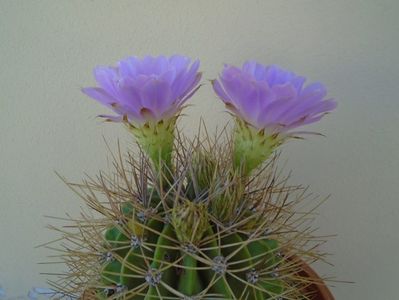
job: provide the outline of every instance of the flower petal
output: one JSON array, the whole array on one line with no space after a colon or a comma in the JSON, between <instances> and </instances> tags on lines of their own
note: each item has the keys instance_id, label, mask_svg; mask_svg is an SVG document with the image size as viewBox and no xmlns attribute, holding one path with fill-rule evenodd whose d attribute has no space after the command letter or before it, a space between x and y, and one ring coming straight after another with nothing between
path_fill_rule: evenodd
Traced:
<instances>
[{"instance_id":1,"label":"flower petal","mask_svg":"<svg viewBox=\"0 0 399 300\"><path fill-rule=\"evenodd\" d=\"M93 87L88 87L86 88L82 88L81 91L90 97L107 106L117 101L105 91L101 88Z\"/></svg>"},{"instance_id":2,"label":"flower petal","mask_svg":"<svg viewBox=\"0 0 399 300\"><path fill-rule=\"evenodd\" d=\"M229 96L227 95L222 86L218 80L213 80L212 83L213 88L215 92L220 98L221 100L227 104L227 103L231 103L230 100Z\"/></svg>"},{"instance_id":3,"label":"flower petal","mask_svg":"<svg viewBox=\"0 0 399 300\"><path fill-rule=\"evenodd\" d=\"M142 106L152 111L157 117L161 116L163 111L168 108L171 104L171 97L170 99L171 92L170 87L167 82L156 79L151 79L153 80L149 80L141 90L141 102Z\"/></svg>"},{"instance_id":4,"label":"flower petal","mask_svg":"<svg viewBox=\"0 0 399 300\"><path fill-rule=\"evenodd\" d=\"M100 86L101 87L109 94L115 97L116 93L116 89L115 84L118 80L118 76L115 69L109 67L105 67L99 66L94 69L93 73L96 80Z\"/></svg>"}]
</instances>

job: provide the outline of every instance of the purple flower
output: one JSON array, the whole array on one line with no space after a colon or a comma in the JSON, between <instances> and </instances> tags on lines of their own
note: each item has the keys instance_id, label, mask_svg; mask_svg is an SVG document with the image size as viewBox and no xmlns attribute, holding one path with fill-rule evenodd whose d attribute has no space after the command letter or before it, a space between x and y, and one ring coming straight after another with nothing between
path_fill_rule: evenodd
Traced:
<instances>
[{"instance_id":1,"label":"purple flower","mask_svg":"<svg viewBox=\"0 0 399 300\"><path fill-rule=\"evenodd\" d=\"M170 57L161 56L157 57L147 56L142 59L135 57L130 57L124 60L119 61L116 67L97 66L94 70L94 75L99 87L90 87L81 89L83 92L114 111L118 115L114 116L102 115L112 121L122 121L127 119L131 123L141 125L147 122L157 122L161 120L169 119L178 113L187 99L191 97L198 88L198 86L202 74L198 72L199 64L198 59L192 63L189 58L178 55L174 55Z\"/></svg>"},{"instance_id":2,"label":"purple flower","mask_svg":"<svg viewBox=\"0 0 399 300\"><path fill-rule=\"evenodd\" d=\"M334 109L337 104L333 99L324 99L326 95L326 88L320 83L312 83L305 86L305 77L299 76L291 72L282 69L275 65L265 66L252 61L246 61L241 69L230 65L226 65L220 77L220 81L216 80L213 81L213 87L218 96L222 99L228 109L241 119L260 130L264 129L267 134L285 133L297 127L316 122L321 119L324 114Z\"/></svg>"}]
</instances>

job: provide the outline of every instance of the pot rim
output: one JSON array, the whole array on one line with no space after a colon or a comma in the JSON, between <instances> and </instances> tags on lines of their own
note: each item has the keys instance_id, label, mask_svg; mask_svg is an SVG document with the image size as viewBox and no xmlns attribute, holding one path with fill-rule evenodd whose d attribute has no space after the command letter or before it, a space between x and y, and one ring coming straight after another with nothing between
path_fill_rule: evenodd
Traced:
<instances>
[{"instance_id":1,"label":"pot rim","mask_svg":"<svg viewBox=\"0 0 399 300\"><path fill-rule=\"evenodd\" d=\"M310 278L315 280L306 288L307 291L315 293L313 299L314 300L333 300L335 299L325 282L322 279L311 266L298 257L293 257L293 260L296 260L300 262L301 266L301 270L299 273L301 276Z\"/></svg>"}]
</instances>

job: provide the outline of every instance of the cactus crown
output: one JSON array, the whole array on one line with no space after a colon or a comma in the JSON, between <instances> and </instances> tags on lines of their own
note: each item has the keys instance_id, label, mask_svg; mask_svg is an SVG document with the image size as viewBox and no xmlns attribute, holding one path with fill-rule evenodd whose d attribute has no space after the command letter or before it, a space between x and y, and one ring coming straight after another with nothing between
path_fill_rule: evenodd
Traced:
<instances>
[{"instance_id":1,"label":"cactus crown","mask_svg":"<svg viewBox=\"0 0 399 300\"><path fill-rule=\"evenodd\" d=\"M173 164L173 175L161 173L164 168L155 168L144 152L137 156L121 154L121 149L114 157L113 170L108 174L101 173L96 179L89 179L81 184L66 183L88 204L90 212L82 213L82 219L71 219L65 228L57 228L65 240L58 248L61 257L69 268L70 273L51 283L64 295L85 299L278 299L309 299L305 291L312 279L300 276L302 262L298 258L310 262L323 258L317 249L320 239L316 239L311 228L306 224L312 220L311 209L297 213L295 208L307 198L307 189L299 186L290 186L275 166L278 155L274 155L258 173L251 176L243 176L233 165L233 140L224 132L214 137L201 136L190 142L179 133L175 141Z\"/></svg>"}]
</instances>

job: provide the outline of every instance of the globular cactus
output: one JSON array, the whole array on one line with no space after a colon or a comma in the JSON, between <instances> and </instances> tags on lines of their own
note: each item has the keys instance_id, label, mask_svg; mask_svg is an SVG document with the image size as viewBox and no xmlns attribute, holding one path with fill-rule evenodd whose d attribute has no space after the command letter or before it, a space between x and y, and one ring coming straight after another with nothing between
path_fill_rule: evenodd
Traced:
<instances>
[{"instance_id":1,"label":"globular cactus","mask_svg":"<svg viewBox=\"0 0 399 300\"><path fill-rule=\"evenodd\" d=\"M301 268L293 258L298 254L315 259L319 257L316 250L310 252L308 247L313 237L308 229L300 231L295 226L305 221L302 214L295 215L293 208L305 197L303 188L287 186L287 178L281 178L276 172L273 159L254 177L240 177L232 171L231 162L227 157L213 154L221 151L231 153L231 142L222 147L214 144L211 151L204 149L203 143L195 146L179 145L176 157L174 177L162 176L152 166L143 153L137 161L131 154L124 163L121 155L114 162L115 169L108 177L103 173L95 180L88 181L83 184L69 184L98 215L85 214L82 220L73 220L76 232L62 230L66 241L72 242L75 247L65 246L63 257L70 269L70 274L57 284L59 290L68 295L79 295L84 299L247 299L307 299L299 292L310 280L297 275Z\"/></svg>"}]
</instances>

